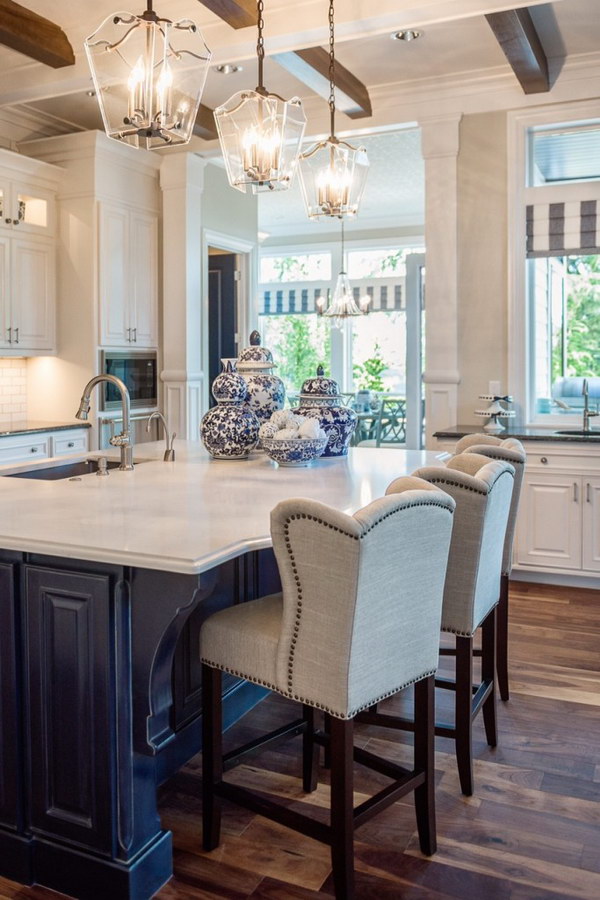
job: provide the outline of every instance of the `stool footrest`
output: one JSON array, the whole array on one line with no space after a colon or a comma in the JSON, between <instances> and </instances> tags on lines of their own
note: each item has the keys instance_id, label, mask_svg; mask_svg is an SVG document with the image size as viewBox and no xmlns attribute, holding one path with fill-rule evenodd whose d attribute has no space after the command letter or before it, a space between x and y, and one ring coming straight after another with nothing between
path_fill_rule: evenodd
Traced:
<instances>
[{"instance_id":1,"label":"stool footrest","mask_svg":"<svg viewBox=\"0 0 600 900\"><path fill-rule=\"evenodd\" d=\"M331 842L331 829L329 825L319 822L311 817L298 812L240 786L224 782L219 782L214 785L215 793L256 813L277 822L282 825L293 829L307 836L328 844Z\"/></svg>"},{"instance_id":2,"label":"stool footrest","mask_svg":"<svg viewBox=\"0 0 600 900\"><path fill-rule=\"evenodd\" d=\"M223 755L223 765L225 770L229 770L237 765L248 755L262 749L265 745L272 744L279 741L302 734L306 730L307 724L305 720L301 719L297 719L265 735L251 741Z\"/></svg>"}]
</instances>

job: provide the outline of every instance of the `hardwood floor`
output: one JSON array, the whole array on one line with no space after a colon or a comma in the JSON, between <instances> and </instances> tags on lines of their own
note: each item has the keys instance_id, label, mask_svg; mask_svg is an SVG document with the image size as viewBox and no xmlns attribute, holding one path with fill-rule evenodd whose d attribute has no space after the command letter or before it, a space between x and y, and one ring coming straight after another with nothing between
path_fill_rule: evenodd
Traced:
<instances>
[{"instance_id":1,"label":"hardwood floor","mask_svg":"<svg viewBox=\"0 0 600 900\"><path fill-rule=\"evenodd\" d=\"M412 797L393 806L357 831L355 852L358 898L418 898L422 900L552 900L597 900L600 896L600 592L517 583L511 584L511 701L498 704L499 746L494 750L487 748L480 716L474 726L475 795L467 799L460 794L453 744L438 738L436 758L438 831L438 853L428 860L419 853ZM207 855L200 850L200 756L161 789L162 823L174 833L175 877L156 895L162 900L231 898L235 899L288 900L333 897L328 847L226 804L221 848ZM323 819L327 814L328 790L324 782L306 801L301 791L299 739L264 753L229 773L228 778L278 795L286 804L299 805ZM295 706L274 694L227 734L227 745L234 745L293 718ZM355 741L397 761L411 760L410 735L357 725ZM0 879L0 898L31 898L47 900L60 896L42 888L25 888ZM356 771L357 803L387 780L358 767ZM438 720L451 710L451 693L437 691ZM387 702L391 709L411 703L409 696ZM445 657L442 671L451 671L452 661Z\"/></svg>"}]
</instances>

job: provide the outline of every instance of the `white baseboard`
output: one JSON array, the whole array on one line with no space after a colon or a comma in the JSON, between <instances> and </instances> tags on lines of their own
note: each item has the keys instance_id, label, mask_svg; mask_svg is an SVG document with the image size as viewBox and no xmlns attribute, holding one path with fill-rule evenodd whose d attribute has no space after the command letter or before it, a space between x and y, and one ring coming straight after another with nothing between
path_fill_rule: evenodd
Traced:
<instances>
[{"instance_id":1,"label":"white baseboard","mask_svg":"<svg viewBox=\"0 0 600 900\"><path fill-rule=\"evenodd\" d=\"M562 573L551 573L547 572L531 571L523 569L513 568L511 572L511 581L519 581L570 587L586 588L593 590L600 590L600 577L593 577L581 575L573 575Z\"/></svg>"}]
</instances>

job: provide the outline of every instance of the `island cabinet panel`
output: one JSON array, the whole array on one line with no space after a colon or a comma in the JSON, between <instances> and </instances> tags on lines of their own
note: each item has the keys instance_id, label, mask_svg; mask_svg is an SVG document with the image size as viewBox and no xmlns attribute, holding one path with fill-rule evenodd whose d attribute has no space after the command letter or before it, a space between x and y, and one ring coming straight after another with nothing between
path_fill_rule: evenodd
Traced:
<instances>
[{"instance_id":1,"label":"island cabinet panel","mask_svg":"<svg viewBox=\"0 0 600 900\"><path fill-rule=\"evenodd\" d=\"M0 568L0 825L13 829L19 827L22 821L21 798L21 790L22 780L18 704L19 691L15 638L15 578L13 565L1 563Z\"/></svg>"},{"instance_id":2,"label":"island cabinet panel","mask_svg":"<svg viewBox=\"0 0 600 900\"><path fill-rule=\"evenodd\" d=\"M29 776L31 788L30 826L33 832L64 838L107 853L111 851L111 798L113 774L110 767L111 754L105 751L113 742L110 714L111 682L111 651L110 578L104 575L94 575L30 566L25 566L27 641L26 657L31 765Z\"/></svg>"},{"instance_id":3,"label":"island cabinet panel","mask_svg":"<svg viewBox=\"0 0 600 900\"><path fill-rule=\"evenodd\" d=\"M218 567L218 574L213 590L191 614L180 635L174 657L172 689L173 693L172 726L176 732L201 714L201 667L199 655L199 641L202 624L213 613L235 604L276 592L281 589L276 563L271 549L247 554ZM223 696L231 695L243 681L225 673L223 677Z\"/></svg>"}]
</instances>

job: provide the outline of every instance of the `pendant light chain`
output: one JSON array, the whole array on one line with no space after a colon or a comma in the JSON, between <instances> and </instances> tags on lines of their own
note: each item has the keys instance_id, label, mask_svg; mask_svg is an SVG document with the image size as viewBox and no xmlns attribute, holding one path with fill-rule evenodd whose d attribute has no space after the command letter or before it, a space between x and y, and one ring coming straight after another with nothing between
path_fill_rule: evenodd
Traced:
<instances>
[{"instance_id":1,"label":"pendant light chain","mask_svg":"<svg viewBox=\"0 0 600 900\"><path fill-rule=\"evenodd\" d=\"M341 263L340 274L346 274L345 265L345 241L344 222L344 218L340 216L341 222Z\"/></svg>"},{"instance_id":2,"label":"pendant light chain","mask_svg":"<svg viewBox=\"0 0 600 900\"><path fill-rule=\"evenodd\" d=\"M265 52L264 49L264 39L263 35L264 23L263 15L264 9L264 4L263 0L258 0L257 5L257 24L258 32L257 47L258 69L258 88L259 92L264 92L263 77L263 68Z\"/></svg>"},{"instance_id":3,"label":"pendant light chain","mask_svg":"<svg viewBox=\"0 0 600 900\"><path fill-rule=\"evenodd\" d=\"M329 12L328 16L329 24L329 71L330 91L329 100L331 137L335 137L335 45L334 22L334 0L329 0Z\"/></svg>"}]
</instances>

